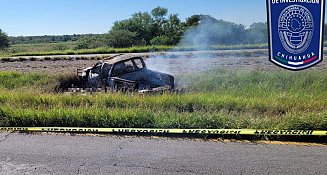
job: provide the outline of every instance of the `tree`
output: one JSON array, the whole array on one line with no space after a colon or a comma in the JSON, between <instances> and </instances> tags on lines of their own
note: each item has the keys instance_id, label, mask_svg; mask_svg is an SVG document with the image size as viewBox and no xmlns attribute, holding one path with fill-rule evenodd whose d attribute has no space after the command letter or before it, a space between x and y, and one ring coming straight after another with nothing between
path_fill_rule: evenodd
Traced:
<instances>
[{"instance_id":1,"label":"tree","mask_svg":"<svg viewBox=\"0 0 327 175\"><path fill-rule=\"evenodd\" d=\"M0 29L0 50L2 50L6 48L10 47L10 40L7 34Z\"/></svg>"},{"instance_id":2,"label":"tree","mask_svg":"<svg viewBox=\"0 0 327 175\"><path fill-rule=\"evenodd\" d=\"M163 35L164 29L164 25L167 21L166 18L168 11L168 9L160 7L159 7L152 9L151 13L153 20L153 33L152 31L153 37L158 37Z\"/></svg>"},{"instance_id":3,"label":"tree","mask_svg":"<svg viewBox=\"0 0 327 175\"><path fill-rule=\"evenodd\" d=\"M268 34L267 23L260 22L258 23L253 23L250 27L246 32L247 32L246 37L245 36L246 43L250 44L267 43L268 41Z\"/></svg>"},{"instance_id":4,"label":"tree","mask_svg":"<svg viewBox=\"0 0 327 175\"><path fill-rule=\"evenodd\" d=\"M190 25L187 30L186 30L182 40L182 44L187 45L192 45L201 47L206 48L213 45L222 45L241 44L243 41L243 37L245 34L245 26L222 20L218 20L210 16L206 15L198 15L190 18L186 21L186 25Z\"/></svg>"},{"instance_id":5,"label":"tree","mask_svg":"<svg viewBox=\"0 0 327 175\"><path fill-rule=\"evenodd\" d=\"M133 14L131 18L124 20L115 22L113 28L109 31L109 35L113 32L118 31L118 33L122 31L126 32L127 31L134 33L135 37L132 35L128 35L132 37L131 40L135 40L139 42L134 42L134 44L139 45L162 44L164 43L169 45L173 45L178 43L183 32L183 27L179 18L177 14L168 15L168 9L161 7L156 7L150 13L146 12L140 12ZM125 37L124 40L128 38ZM119 43L116 43L115 46Z\"/></svg>"},{"instance_id":6,"label":"tree","mask_svg":"<svg viewBox=\"0 0 327 175\"><path fill-rule=\"evenodd\" d=\"M189 27L198 25L201 19L201 17L202 19L204 15L192 15L192 16L187 18L185 23L183 24L187 27Z\"/></svg>"},{"instance_id":7,"label":"tree","mask_svg":"<svg viewBox=\"0 0 327 175\"><path fill-rule=\"evenodd\" d=\"M108 46L118 48L130 47L134 45L143 45L139 43L143 41L141 40L137 40L137 33L126 30L113 30L109 32L106 37L106 41Z\"/></svg>"},{"instance_id":8,"label":"tree","mask_svg":"<svg viewBox=\"0 0 327 175\"><path fill-rule=\"evenodd\" d=\"M180 19L179 19L177 14L170 14L168 18L163 25L162 29L163 29L162 35L163 35L169 38L170 42L166 44L171 45L175 45L179 43L183 34L185 29L184 28L183 24L182 24Z\"/></svg>"},{"instance_id":9,"label":"tree","mask_svg":"<svg viewBox=\"0 0 327 175\"><path fill-rule=\"evenodd\" d=\"M152 17L153 15L154 20L158 21L162 21L164 20L166 15L167 15L168 11L168 9L161 7L157 7L155 8L151 11Z\"/></svg>"},{"instance_id":10,"label":"tree","mask_svg":"<svg viewBox=\"0 0 327 175\"><path fill-rule=\"evenodd\" d=\"M150 44L150 41L152 38L154 30L153 27L153 20L150 14L146 12L142 13L143 12L139 12L134 14L133 14L131 18L129 19L124 20L115 22L113 27L112 28L109 32L109 33L115 31L128 31L136 34L136 40L140 41L140 43L145 42L145 46L146 45Z\"/></svg>"},{"instance_id":11,"label":"tree","mask_svg":"<svg viewBox=\"0 0 327 175\"><path fill-rule=\"evenodd\" d=\"M105 42L104 37L103 35L86 35L82 37L77 41L77 44L75 48L76 49L92 49L100 47L102 47L106 46Z\"/></svg>"}]
</instances>

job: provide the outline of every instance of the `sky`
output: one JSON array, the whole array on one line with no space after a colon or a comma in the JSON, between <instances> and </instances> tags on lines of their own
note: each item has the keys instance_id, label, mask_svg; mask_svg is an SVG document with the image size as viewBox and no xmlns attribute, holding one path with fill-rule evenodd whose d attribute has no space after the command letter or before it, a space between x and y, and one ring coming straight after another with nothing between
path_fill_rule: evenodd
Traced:
<instances>
[{"instance_id":1,"label":"sky","mask_svg":"<svg viewBox=\"0 0 327 175\"><path fill-rule=\"evenodd\" d=\"M78 34L99 33L104 33L108 32L115 21L130 18L133 13L138 12L149 12L154 8L159 6L167 8L170 13L179 14L180 19L184 22L186 18L196 14L202 14L209 15L217 19L223 19L248 26L255 22L266 22L266 7L265 0L0 0L0 28L10 36L25 36L48 35Z\"/></svg>"}]
</instances>

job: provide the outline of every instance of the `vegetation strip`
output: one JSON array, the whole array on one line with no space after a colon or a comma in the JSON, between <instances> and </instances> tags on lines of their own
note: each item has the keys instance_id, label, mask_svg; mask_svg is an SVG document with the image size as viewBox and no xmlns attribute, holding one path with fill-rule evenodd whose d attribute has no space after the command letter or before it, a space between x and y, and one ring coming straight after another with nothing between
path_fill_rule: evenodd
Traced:
<instances>
[{"instance_id":1,"label":"vegetation strip","mask_svg":"<svg viewBox=\"0 0 327 175\"><path fill-rule=\"evenodd\" d=\"M40 132L69 132L92 133L132 133L167 134L198 134L213 135L211 134L220 135L266 135L289 136L327 136L327 131L303 130L277 130L255 129L170 129L148 128L91 128L69 127L0 127L0 131L17 131Z\"/></svg>"},{"instance_id":2,"label":"vegetation strip","mask_svg":"<svg viewBox=\"0 0 327 175\"><path fill-rule=\"evenodd\" d=\"M45 49L35 51L35 47L42 47L40 46L33 46L35 45L25 46L18 45L12 46L22 51L21 47L25 48L25 51L18 52L12 53L8 51L0 51L0 55L1 59L8 59L11 57L29 56L32 57L38 56L69 55L74 55L77 57L78 55L95 54L105 54L128 53L132 53L153 52L157 52L168 51L172 52L195 51L232 51L236 52L239 51L241 55L247 56L252 51L243 51L246 50L256 50L261 49L263 50L256 53L262 55L267 55L267 51L265 50L269 47L265 44L257 44L235 45L214 45L204 49L198 46L172 46L166 45L144 46L136 46L123 48L119 48L103 47L91 49L80 49L76 50L72 49L60 50L56 50L49 48L47 48L47 44L40 44ZM230 55L233 53L227 53L226 55ZM25 61L24 59L20 61Z\"/></svg>"},{"instance_id":3,"label":"vegetation strip","mask_svg":"<svg viewBox=\"0 0 327 175\"><path fill-rule=\"evenodd\" d=\"M327 103L326 99L327 93L327 72L318 70L310 70L303 72L274 71L270 72L240 70L236 71L214 69L207 72L193 75L178 76L179 88L185 88L185 93L179 94L168 93L148 95L132 93L111 93L87 95L71 95L53 92L56 88L62 84L70 85L74 77L36 73L0 72L0 127L59 127L108 128L174 128L181 129L185 128L198 129L204 128L211 129L223 128L228 129L240 128L245 129L290 130L327 130Z\"/></svg>"}]
</instances>

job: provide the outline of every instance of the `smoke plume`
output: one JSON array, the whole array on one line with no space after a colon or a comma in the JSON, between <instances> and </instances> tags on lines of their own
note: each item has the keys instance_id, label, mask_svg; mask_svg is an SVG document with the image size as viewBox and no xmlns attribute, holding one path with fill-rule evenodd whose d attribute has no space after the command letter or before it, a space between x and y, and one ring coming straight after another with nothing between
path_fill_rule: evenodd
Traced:
<instances>
[{"instance_id":1,"label":"smoke plume","mask_svg":"<svg viewBox=\"0 0 327 175\"><path fill-rule=\"evenodd\" d=\"M231 32L231 27L225 27L228 26L217 20L201 20L198 25L190 27L184 34L180 42L176 48L170 50L170 51L152 56L150 58L146 59L146 63L149 68L150 69L175 75L187 73L193 73L205 71L211 68L218 62L217 57L218 57L217 53L213 51L209 51L211 46L217 44L231 42L226 40L232 36L230 36ZM186 48L192 48L192 52L188 51L186 52L179 52Z\"/></svg>"}]
</instances>

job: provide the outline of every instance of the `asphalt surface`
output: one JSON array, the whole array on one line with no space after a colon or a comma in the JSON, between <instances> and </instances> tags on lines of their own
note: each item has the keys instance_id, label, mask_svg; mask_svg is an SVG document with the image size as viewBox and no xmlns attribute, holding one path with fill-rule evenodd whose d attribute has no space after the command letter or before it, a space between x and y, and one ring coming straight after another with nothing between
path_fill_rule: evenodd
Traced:
<instances>
[{"instance_id":1,"label":"asphalt surface","mask_svg":"<svg viewBox=\"0 0 327 175\"><path fill-rule=\"evenodd\" d=\"M65 134L30 134L8 133L0 133L0 174L20 175L21 174L326 174L327 170L327 146L315 146L268 144L261 144L232 142L210 141L187 139L154 138L136 137L110 136L97 136L77 135L73 136Z\"/></svg>"}]
</instances>

